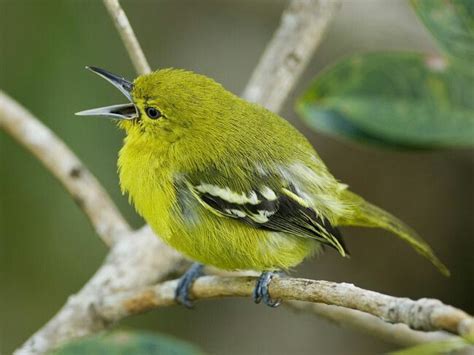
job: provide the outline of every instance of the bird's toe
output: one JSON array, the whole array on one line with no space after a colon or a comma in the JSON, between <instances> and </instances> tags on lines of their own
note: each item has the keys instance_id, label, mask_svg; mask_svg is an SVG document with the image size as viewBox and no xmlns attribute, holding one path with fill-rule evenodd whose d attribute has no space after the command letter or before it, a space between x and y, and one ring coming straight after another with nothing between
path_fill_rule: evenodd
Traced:
<instances>
[{"instance_id":1,"label":"bird's toe","mask_svg":"<svg viewBox=\"0 0 474 355\"><path fill-rule=\"evenodd\" d=\"M179 280L178 285L175 292L175 301L179 304L183 305L187 308L193 308L193 303L190 296L192 286L197 278L202 275L203 271L203 265L198 263L193 264Z\"/></svg>"},{"instance_id":2,"label":"bird's toe","mask_svg":"<svg viewBox=\"0 0 474 355\"><path fill-rule=\"evenodd\" d=\"M255 303L259 304L262 300L264 304L270 307L276 307L280 305L281 301L272 299L269 292L269 285L272 279L278 273L272 272L263 272L257 281L255 288L253 292L253 298Z\"/></svg>"}]
</instances>

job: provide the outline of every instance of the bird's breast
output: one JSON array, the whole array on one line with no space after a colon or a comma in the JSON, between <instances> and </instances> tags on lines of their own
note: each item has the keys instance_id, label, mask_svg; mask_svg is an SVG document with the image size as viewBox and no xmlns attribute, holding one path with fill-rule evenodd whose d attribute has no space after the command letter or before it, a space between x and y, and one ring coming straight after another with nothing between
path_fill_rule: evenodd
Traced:
<instances>
[{"instance_id":1,"label":"bird's breast","mask_svg":"<svg viewBox=\"0 0 474 355\"><path fill-rule=\"evenodd\" d=\"M169 214L175 199L175 190L173 184L172 171L164 153L155 151L148 151L139 146L135 146L130 144L125 144L120 152L118 162L120 185L123 193L127 193L130 199L137 211L152 227L160 236L165 239L170 235L169 226Z\"/></svg>"}]
</instances>

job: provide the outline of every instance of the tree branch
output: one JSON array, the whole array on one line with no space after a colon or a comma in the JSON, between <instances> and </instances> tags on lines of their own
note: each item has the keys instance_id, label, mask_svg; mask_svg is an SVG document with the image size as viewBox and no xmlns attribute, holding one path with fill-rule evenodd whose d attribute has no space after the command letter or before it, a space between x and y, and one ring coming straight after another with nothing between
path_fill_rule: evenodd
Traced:
<instances>
[{"instance_id":1,"label":"tree branch","mask_svg":"<svg viewBox=\"0 0 474 355\"><path fill-rule=\"evenodd\" d=\"M424 298L416 301L406 298L399 298L372 291L362 289L351 284L292 278L276 278L271 282L269 291L274 299L293 300L329 304L357 310L376 316L390 323L403 323L413 329L428 331L444 330L462 336L474 334L474 319L463 311L444 304L438 300ZM105 297L95 308L96 312L107 322L114 322L128 316L156 308L175 304L174 295L178 280L172 280L150 287L115 294ZM230 277L207 276L197 279L191 290L195 300L228 297L251 297L257 278L253 277Z\"/></svg>"},{"instance_id":2,"label":"tree branch","mask_svg":"<svg viewBox=\"0 0 474 355\"><path fill-rule=\"evenodd\" d=\"M290 301L291 307L295 310L313 314L326 319L336 324L341 327L353 329L363 332L371 336L393 344L404 346L411 346L423 343L448 340L456 337L444 331L434 331L428 332L422 331L418 331L411 329L405 324L400 323L396 324L389 323L373 315L364 312L343 307L318 303L312 303L296 301Z\"/></svg>"},{"instance_id":3,"label":"tree branch","mask_svg":"<svg viewBox=\"0 0 474 355\"><path fill-rule=\"evenodd\" d=\"M96 306L100 299L116 292L144 287L175 274L183 260L182 256L174 250L163 244L161 240L155 237L152 231L148 228L142 228L141 230L130 235L113 246L104 263L80 291L74 295L69 297L66 303L53 318L26 341L15 353L23 355L43 354L69 341L106 329L110 324L97 315Z\"/></svg>"},{"instance_id":4,"label":"tree branch","mask_svg":"<svg viewBox=\"0 0 474 355\"><path fill-rule=\"evenodd\" d=\"M283 14L280 25L264 52L242 96L250 101L258 103L273 111L278 112L293 87L296 83L322 39L340 5L340 0L292 0Z\"/></svg>"},{"instance_id":5,"label":"tree branch","mask_svg":"<svg viewBox=\"0 0 474 355\"><path fill-rule=\"evenodd\" d=\"M118 0L102 0L114 22L116 28L119 33L134 66L136 70L139 74L145 74L151 72L151 69L146 58L127 17Z\"/></svg>"},{"instance_id":6,"label":"tree branch","mask_svg":"<svg viewBox=\"0 0 474 355\"><path fill-rule=\"evenodd\" d=\"M0 128L2 128L25 147L42 162L45 167L58 179L71 195L81 209L86 213L97 233L106 244L110 246L132 231L104 189L84 165L56 135L29 112L7 95L0 90Z\"/></svg>"}]
</instances>

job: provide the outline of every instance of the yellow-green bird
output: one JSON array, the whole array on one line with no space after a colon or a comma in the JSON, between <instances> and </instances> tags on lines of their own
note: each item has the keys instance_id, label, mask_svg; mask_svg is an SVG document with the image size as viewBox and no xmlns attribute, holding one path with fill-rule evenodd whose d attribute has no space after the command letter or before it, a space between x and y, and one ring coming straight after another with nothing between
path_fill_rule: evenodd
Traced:
<instances>
[{"instance_id":1,"label":"yellow-green bird","mask_svg":"<svg viewBox=\"0 0 474 355\"><path fill-rule=\"evenodd\" d=\"M229 270L254 270L262 272L254 291L254 300L273 307L278 303L269 296L268 286L275 272L286 270L297 265L326 245L334 248L343 256L349 255L337 227L350 226L379 227L390 231L408 243L418 252L427 258L445 275L450 274L430 248L415 232L389 213L367 202L334 178L306 138L284 119L259 105L248 102L228 91L212 79L189 71L177 69L163 69L136 78L133 83L102 69L87 67L120 90L128 98L129 103L79 112L78 115L101 115L117 119L119 127L127 133L119 154L118 167L122 191L128 194L138 212L164 241L196 262L182 277L176 292L177 302L190 306L189 290L195 279L202 274L203 264Z\"/></svg>"}]
</instances>

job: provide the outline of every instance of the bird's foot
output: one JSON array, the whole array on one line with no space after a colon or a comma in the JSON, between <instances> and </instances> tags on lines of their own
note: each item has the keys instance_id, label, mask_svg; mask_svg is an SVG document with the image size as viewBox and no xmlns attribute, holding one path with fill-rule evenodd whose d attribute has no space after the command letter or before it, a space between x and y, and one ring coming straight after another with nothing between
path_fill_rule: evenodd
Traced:
<instances>
[{"instance_id":1,"label":"bird's foot","mask_svg":"<svg viewBox=\"0 0 474 355\"><path fill-rule=\"evenodd\" d=\"M202 275L203 271L204 265L198 263L194 263L181 277L179 280L178 285L175 292L175 299L177 303L183 305L188 308L193 308L193 303L190 298L190 291L192 286L196 279Z\"/></svg>"},{"instance_id":2,"label":"bird's foot","mask_svg":"<svg viewBox=\"0 0 474 355\"><path fill-rule=\"evenodd\" d=\"M274 276L279 274L276 272L267 272L262 273L257 281L256 286L253 293L253 298L255 303L260 303L261 301L268 306L272 307L276 307L280 305L281 301L279 300L273 300L270 295L268 289L270 283Z\"/></svg>"}]
</instances>

